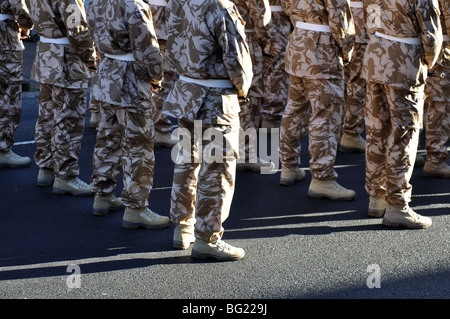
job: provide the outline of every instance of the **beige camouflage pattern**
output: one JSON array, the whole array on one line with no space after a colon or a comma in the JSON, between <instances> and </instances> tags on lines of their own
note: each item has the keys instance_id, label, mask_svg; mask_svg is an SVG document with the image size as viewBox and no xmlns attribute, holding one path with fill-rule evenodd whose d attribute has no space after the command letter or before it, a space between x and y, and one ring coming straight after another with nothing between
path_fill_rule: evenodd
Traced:
<instances>
[{"instance_id":1,"label":"beige camouflage pattern","mask_svg":"<svg viewBox=\"0 0 450 319\"><path fill-rule=\"evenodd\" d=\"M14 19L0 20L0 152L6 152L10 151L14 143L14 136L20 122L21 112L23 72L23 53L24 47L20 37L19 27L28 30L32 28L33 24L29 15L28 8L23 0L0 0L0 13L13 16Z\"/></svg>"},{"instance_id":2,"label":"beige camouflage pattern","mask_svg":"<svg viewBox=\"0 0 450 319\"><path fill-rule=\"evenodd\" d=\"M285 69L285 54L292 27L289 17L282 11L276 11L272 10L272 15L271 19L274 35L271 41L263 51L272 53L273 57L264 57L263 75L264 83L264 103L262 109L264 119L270 121L280 121L286 104L289 92L289 76ZM281 0L269 0L270 7L277 6L281 6Z\"/></svg>"},{"instance_id":3,"label":"beige camouflage pattern","mask_svg":"<svg viewBox=\"0 0 450 319\"><path fill-rule=\"evenodd\" d=\"M84 1L78 0L47 1L35 0L30 0L30 15L35 24L34 30L37 35L53 39L67 37L69 41L69 45L38 42L35 59L32 70L31 79L37 82L67 88L87 88L88 84L89 73L87 65L95 65L95 53L94 44L88 32L85 18Z\"/></svg>"},{"instance_id":4,"label":"beige camouflage pattern","mask_svg":"<svg viewBox=\"0 0 450 319\"><path fill-rule=\"evenodd\" d=\"M367 0L364 4L368 31L370 38L364 60L363 73L367 83L367 95L365 108L366 120L366 189L370 196L385 196L387 203L396 206L401 206L410 202L412 187L410 180L413 171L417 150L420 129L422 124L424 103L424 82L428 72L427 68L433 66L439 56L442 40L442 31L440 27L439 12L434 0L405 1ZM413 45L385 39L375 35L375 31L397 37L421 38L422 45Z\"/></svg>"},{"instance_id":5,"label":"beige camouflage pattern","mask_svg":"<svg viewBox=\"0 0 450 319\"><path fill-rule=\"evenodd\" d=\"M163 59L163 79L162 86L164 90L160 90L154 93L153 100L155 106L154 117L153 116L154 121L155 131L163 133L167 133L171 131L172 127L172 123L169 119L168 116L162 113L163 104L173 86L176 76L175 72L170 69L164 58L167 38L167 30L165 22L165 6L159 5L154 5L152 0L145 1L149 4L152 13L154 26L160 49ZM162 1L158 1L159 4Z\"/></svg>"},{"instance_id":6,"label":"beige camouflage pattern","mask_svg":"<svg viewBox=\"0 0 450 319\"><path fill-rule=\"evenodd\" d=\"M236 7L232 2L224 0L182 0L170 1L167 10L167 20L168 40L166 50L166 61L178 74L196 79L229 79L235 87L224 89L204 86L179 80L175 83L163 107L164 112L178 119L181 145L189 140L189 145L180 149L181 155L176 161L172 188L170 216L174 224L195 225L195 236L209 242L221 239L223 232L223 223L228 216L233 195L238 148L239 112L238 96L246 96L252 81L252 66L250 53L244 31L244 23ZM215 145L217 153L225 156L219 161L208 161L194 145ZM219 133L222 137L211 142L211 137L204 134L206 129L212 134ZM201 161L193 161L190 156L184 156L184 151L195 157L200 157ZM200 123L200 133L194 134L195 123ZM189 135L185 138L181 138L183 130Z\"/></svg>"},{"instance_id":7,"label":"beige camouflage pattern","mask_svg":"<svg viewBox=\"0 0 450 319\"><path fill-rule=\"evenodd\" d=\"M289 74L310 79L341 79L344 77L343 70L343 61L350 60L355 40L355 27L348 0L313 0L309 1L297 0L282 0L282 5L285 12L289 15L294 26L295 27L288 45L286 55L286 69ZM296 22L304 22L313 24L326 25L330 27L331 32L320 32L302 29L296 26Z\"/></svg>"},{"instance_id":8,"label":"beige camouflage pattern","mask_svg":"<svg viewBox=\"0 0 450 319\"><path fill-rule=\"evenodd\" d=\"M118 55L131 54L136 61L130 62L107 57L102 59L94 78L92 90L92 95L94 99L105 103L127 107L146 109L152 109L152 83L161 85L162 77L162 58L153 25L153 20L149 6L141 0L136 1L132 0L123 1L115 0L111 1L103 1L104 6L87 5L89 30L102 30L93 34L97 48L101 54ZM91 4L98 4L98 0Z\"/></svg>"},{"instance_id":9,"label":"beige camouflage pattern","mask_svg":"<svg viewBox=\"0 0 450 319\"><path fill-rule=\"evenodd\" d=\"M364 15L362 5L364 1L350 1L350 5L355 25L355 43L353 52L351 62L344 67L346 91L346 100L345 113L343 121L343 132L353 135L360 134L364 131L364 113L363 115L366 86L365 80L361 77L362 65L364 54L368 41L368 36L364 24Z\"/></svg>"},{"instance_id":10,"label":"beige camouflage pattern","mask_svg":"<svg viewBox=\"0 0 450 319\"><path fill-rule=\"evenodd\" d=\"M103 57L97 71L93 87L93 97L100 102L100 116L93 159L93 173L91 181L95 193L105 195L110 194L114 191L116 184L115 180L122 168L123 178L122 202L129 208L144 208L148 206L148 199L153 183L155 158L153 141L155 136L153 118L152 83L160 84L162 79L162 59L153 24L151 11L148 5L140 0L116 1L104 0L92 0L87 7L87 19L90 31L100 53ZM131 53L136 61L125 61L106 55L117 55Z\"/></svg>"},{"instance_id":11,"label":"beige camouflage pattern","mask_svg":"<svg viewBox=\"0 0 450 319\"><path fill-rule=\"evenodd\" d=\"M62 178L71 178L79 175L78 159L80 151L84 127L84 120L86 113L87 94L85 89L72 89L40 83L39 110L39 116L37 121L35 131L36 151L34 158L37 165L41 168L51 169L55 171L55 176Z\"/></svg>"},{"instance_id":12,"label":"beige camouflage pattern","mask_svg":"<svg viewBox=\"0 0 450 319\"><path fill-rule=\"evenodd\" d=\"M342 122L344 99L344 72L343 61L350 57L353 47L355 36L354 24L348 3L344 0L332 1L314 1L309 2L293 0L294 1L282 1L284 11L289 14L291 20L295 27L289 42L286 55L286 70L291 75L289 97L281 122L279 155L281 163L288 168L297 167L299 163L300 145L302 139L309 132L309 141L310 171L314 178L324 180L337 179L337 174L334 169L334 165ZM297 20L315 24L322 23L329 24L331 32L322 32L300 29L296 24Z\"/></svg>"},{"instance_id":13,"label":"beige camouflage pattern","mask_svg":"<svg viewBox=\"0 0 450 319\"><path fill-rule=\"evenodd\" d=\"M440 58L436 64L429 72L425 88L426 96L425 112L426 140L427 161L438 164L448 159L449 155L446 144L450 136L450 41L446 40L443 44ZM441 20L444 35L450 35L450 5L448 1L440 0Z\"/></svg>"}]
</instances>

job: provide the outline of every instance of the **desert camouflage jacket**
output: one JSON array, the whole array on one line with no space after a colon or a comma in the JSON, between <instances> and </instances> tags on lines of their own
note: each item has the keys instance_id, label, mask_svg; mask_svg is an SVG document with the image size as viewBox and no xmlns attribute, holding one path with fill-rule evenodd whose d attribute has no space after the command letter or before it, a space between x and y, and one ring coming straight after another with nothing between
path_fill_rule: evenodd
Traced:
<instances>
[{"instance_id":1,"label":"desert camouflage jacket","mask_svg":"<svg viewBox=\"0 0 450 319\"><path fill-rule=\"evenodd\" d=\"M449 0L439 0L440 7L441 13L441 21L444 37L444 41L442 49L442 53L438 62L439 65L446 68L450 70L450 4Z\"/></svg>"},{"instance_id":2,"label":"desert camouflage jacket","mask_svg":"<svg viewBox=\"0 0 450 319\"><path fill-rule=\"evenodd\" d=\"M369 38L367 33L365 29L364 20L363 4L365 0L357 0L353 1L351 0L350 3L351 10L353 17L355 25L356 36L355 39L355 43L368 43Z\"/></svg>"},{"instance_id":3,"label":"desert camouflage jacket","mask_svg":"<svg viewBox=\"0 0 450 319\"><path fill-rule=\"evenodd\" d=\"M20 38L19 27L28 30L33 27L33 23L29 15L29 12L24 0L0 0L0 14L11 16L11 19L0 19L0 60L2 57L2 51L23 51L24 47Z\"/></svg>"},{"instance_id":4,"label":"desert camouflage jacket","mask_svg":"<svg viewBox=\"0 0 450 319\"><path fill-rule=\"evenodd\" d=\"M165 9L167 5L167 0L145 0L145 2L149 4L153 18L153 22L156 34L158 40L167 40L167 29L165 23ZM166 5L163 4L165 3Z\"/></svg>"},{"instance_id":5,"label":"desert camouflage jacket","mask_svg":"<svg viewBox=\"0 0 450 319\"><path fill-rule=\"evenodd\" d=\"M235 5L227 0L174 0L169 2L166 21L168 33L166 52L167 64L180 75L195 79L230 79L235 88L217 88L179 80L175 84L164 104L164 113L177 118L182 118L190 120L201 119L212 123L222 124L235 123L238 119L239 107L236 94L243 96L247 95L253 76L251 58L244 31L244 23Z\"/></svg>"},{"instance_id":6,"label":"desert camouflage jacket","mask_svg":"<svg viewBox=\"0 0 450 319\"><path fill-rule=\"evenodd\" d=\"M88 32L85 16L84 1L80 0L62 0L58 1L46 0L30 0L30 15L35 25L34 30L41 38L38 44L34 63L32 71L32 79L38 82L68 88L87 88L87 80L89 75L87 64L91 65L95 64L95 51L93 41ZM53 39L56 38L67 38L70 44L43 43L42 37Z\"/></svg>"},{"instance_id":7,"label":"desert camouflage jacket","mask_svg":"<svg viewBox=\"0 0 450 319\"><path fill-rule=\"evenodd\" d=\"M368 81L379 83L399 88L408 89L420 85L425 84L428 71L437 61L442 45L442 33L437 0L364 0L364 7L366 27L370 38L364 57L362 76ZM418 40L419 44L404 43L406 37ZM395 39L386 39L384 35L395 37Z\"/></svg>"},{"instance_id":8,"label":"desert camouflage jacket","mask_svg":"<svg viewBox=\"0 0 450 319\"><path fill-rule=\"evenodd\" d=\"M290 18L295 28L293 32L287 48L286 57L286 71L294 76L312 79L339 79L344 77L343 64L344 60L350 60L355 40L355 26L348 0L312 0L308 1L300 0L282 0L283 9ZM318 25L329 26L329 32L323 32L297 27L302 22Z\"/></svg>"},{"instance_id":9,"label":"desert camouflage jacket","mask_svg":"<svg viewBox=\"0 0 450 319\"><path fill-rule=\"evenodd\" d=\"M130 107L147 108L152 107L152 83L160 84L162 80L162 58L153 25L152 16L149 6L141 0L92 0L87 6L87 17L89 29L93 36L97 47L102 57L106 56L100 63L93 82L92 94L96 100L115 105ZM132 57L131 61L118 59L117 56L127 55Z\"/></svg>"}]
</instances>

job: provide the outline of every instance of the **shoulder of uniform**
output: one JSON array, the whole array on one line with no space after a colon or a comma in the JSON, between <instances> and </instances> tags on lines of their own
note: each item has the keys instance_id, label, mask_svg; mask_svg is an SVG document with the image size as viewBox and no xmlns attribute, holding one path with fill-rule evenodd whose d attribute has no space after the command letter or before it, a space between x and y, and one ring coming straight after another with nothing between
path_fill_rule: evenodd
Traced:
<instances>
[{"instance_id":1,"label":"shoulder of uniform","mask_svg":"<svg viewBox=\"0 0 450 319\"><path fill-rule=\"evenodd\" d=\"M233 7L233 3L231 1L227 0L217 0L217 2L220 8L225 10L231 7Z\"/></svg>"}]
</instances>

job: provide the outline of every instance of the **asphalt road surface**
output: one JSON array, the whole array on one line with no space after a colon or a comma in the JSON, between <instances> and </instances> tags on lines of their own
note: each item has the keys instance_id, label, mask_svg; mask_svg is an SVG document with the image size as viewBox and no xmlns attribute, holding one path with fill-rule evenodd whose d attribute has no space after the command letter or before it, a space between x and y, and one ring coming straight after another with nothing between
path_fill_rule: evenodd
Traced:
<instances>
[{"instance_id":1,"label":"asphalt road surface","mask_svg":"<svg viewBox=\"0 0 450 319\"><path fill-rule=\"evenodd\" d=\"M419 213L432 218L434 224L427 230L390 229L381 225L381 219L367 218L368 196L364 188L364 154L351 154L338 152L336 164L340 184L357 190L357 199L347 202L339 202L322 199L310 199L306 195L311 176L308 170L306 180L289 187L279 186L279 173L264 175L248 172L237 172L236 188L230 216L225 223L224 241L245 249L246 255L242 260L231 262L196 261L190 257L190 251L172 250L173 225L163 230L126 230L121 227L122 211L99 217L92 215L93 197L79 198L67 195L54 195L50 188L36 187L38 168L35 164L23 169L0 169L0 299L181 299L187 307L190 300L207 300L342 299L448 299L450 295L449 233L450 229L450 181L421 177L422 167L416 168L412 177L413 193L411 206ZM150 195L150 207L160 214L168 216L173 167L169 148L157 148L154 187ZM22 119L16 138L15 152L32 157L35 151L34 128L36 122L38 91L24 92ZM88 115L80 159L81 179L89 181L92 171L92 155L95 142L95 130L88 128ZM303 141L301 167L308 168L307 141ZM120 195L122 185L120 178L116 194ZM173 311L181 314L183 309L178 305ZM423 138L419 153L424 155Z\"/></svg>"}]
</instances>

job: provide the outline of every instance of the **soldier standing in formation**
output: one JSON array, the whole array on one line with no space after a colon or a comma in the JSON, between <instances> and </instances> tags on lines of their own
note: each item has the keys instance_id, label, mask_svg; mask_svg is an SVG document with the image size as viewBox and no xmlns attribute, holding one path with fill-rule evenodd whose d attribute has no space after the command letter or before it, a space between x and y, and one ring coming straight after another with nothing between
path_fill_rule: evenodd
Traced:
<instances>
[{"instance_id":1,"label":"soldier standing in formation","mask_svg":"<svg viewBox=\"0 0 450 319\"><path fill-rule=\"evenodd\" d=\"M36 125L35 135L36 145L35 162L40 168L37 180L39 186L53 186L53 193L67 193L80 196L85 195L92 195L92 187L78 178L79 172L78 160L84 128L84 121L86 114L86 101L89 75L88 66L95 65L95 51L93 41L89 34L86 23L83 2L67 0L47 2L43 1L31 0L30 13L35 26L34 30L40 37L32 70L31 78L40 84L39 115Z\"/></svg>"},{"instance_id":2,"label":"soldier standing in formation","mask_svg":"<svg viewBox=\"0 0 450 319\"><path fill-rule=\"evenodd\" d=\"M290 87L288 103L284 112L281 125L279 150L282 169L280 180L280 184L289 185L304 178L305 172L298 167L301 141L309 131L309 142L310 170L312 177L308 192L308 197L319 198L328 198L334 200L353 200L356 192L343 187L336 182L337 174L334 169L334 165L341 128L344 100L344 62L350 60L355 38L355 30L351 12L347 0L316 0L312 1L290 0L281 2L284 10L290 17L295 27L288 45L286 55L286 69L290 76Z\"/></svg>"},{"instance_id":3,"label":"soldier standing in formation","mask_svg":"<svg viewBox=\"0 0 450 319\"><path fill-rule=\"evenodd\" d=\"M450 3L445 0L439 0L441 13L441 22L443 29L444 37L444 41L441 54L435 66L429 70L425 91L427 96L425 109L426 139L425 143L426 153L426 160L422 175L426 177L435 177L450 178L450 168L445 162L449 157L446 144L450 135L450 36Z\"/></svg>"},{"instance_id":4,"label":"soldier standing in formation","mask_svg":"<svg viewBox=\"0 0 450 319\"><path fill-rule=\"evenodd\" d=\"M94 203L94 213L105 214L111 209L120 209L121 203L113 194L116 178L122 168L124 188L122 192L122 201L126 208L123 216L122 227L129 229L143 228L152 229L168 227L170 221L168 217L159 215L148 208L149 195L153 184L155 157L154 156L154 135L152 91L160 87L162 79L162 58L153 25L150 7L142 0L129 1L113 0L92 0L88 5L88 14L89 28L103 57L96 74L92 94L95 99L100 102L100 117L93 160L93 175L91 181L96 195Z\"/></svg>"},{"instance_id":5,"label":"soldier standing in formation","mask_svg":"<svg viewBox=\"0 0 450 319\"><path fill-rule=\"evenodd\" d=\"M350 5L355 25L355 29L356 33L354 49L352 54L352 58L350 63L344 67L346 91L346 102L343 121L342 131L342 136L340 140L339 150L343 152L352 152L365 153L366 142L360 134L364 131L364 118L363 114L366 89L366 85L365 80L361 78L362 63L365 50L367 46L368 40L367 32L365 30L363 8L363 1L350 1Z\"/></svg>"},{"instance_id":6,"label":"soldier standing in formation","mask_svg":"<svg viewBox=\"0 0 450 319\"><path fill-rule=\"evenodd\" d=\"M408 228L428 228L431 224L431 219L417 214L409 206L412 189L410 182L418 146L419 134L423 118L424 88L428 70L434 66L439 55L442 43L442 33L437 0L398 0L394 1L382 0L366 0L364 4L366 25L370 38L364 58L362 76L367 82L367 95L365 108L367 145L366 158L366 190L370 196L369 207L369 215L383 217L382 224L392 227L404 226Z\"/></svg>"},{"instance_id":7,"label":"soldier standing in formation","mask_svg":"<svg viewBox=\"0 0 450 319\"><path fill-rule=\"evenodd\" d=\"M22 105L23 59L23 53L24 47L21 40L21 36L27 36L29 30L33 27L33 23L29 15L28 8L23 0L0 0L0 167L25 167L31 165L31 159L28 157L21 157L12 151L15 133L20 121Z\"/></svg>"},{"instance_id":8,"label":"soldier standing in formation","mask_svg":"<svg viewBox=\"0 0 450 319\"><path fill-rule=\"evenodd\" d=\"M173 240L174 248L187 249L193 241L192 256L198 258L212 258L220 260L234 260L242 258L245 253L243 249L231 246L222 240L224 220L228 217L234 190L239 138L239 107L238 96L245 97L251 84L252 76L252 66L249 48L245 38L244 23L235 5L227 0L179 0L169 2L167 9L167 18L168 40L166 50L166 57L170 67L178 73L179 77L164 104L164 112L178 119L180 136L180 143L184 144L175 160L174 174L171 198L171 220L176 225ZM203 150L212 149L211 154L206 154Z\"/></svg>"}]
</instances>

